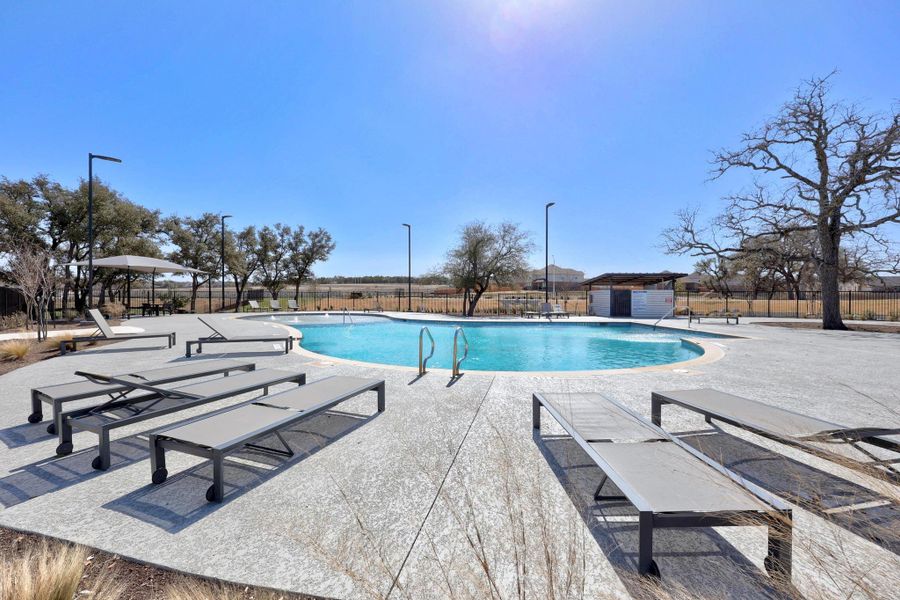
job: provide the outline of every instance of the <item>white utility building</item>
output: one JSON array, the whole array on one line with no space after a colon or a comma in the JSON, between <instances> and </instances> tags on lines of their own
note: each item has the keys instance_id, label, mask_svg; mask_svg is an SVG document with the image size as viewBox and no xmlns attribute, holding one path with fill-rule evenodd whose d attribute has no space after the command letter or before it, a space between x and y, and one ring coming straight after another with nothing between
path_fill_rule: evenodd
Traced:
<instances>
[{"instance_id":1,"label":"white utility building","mask_svg":"<svg viewBox=\"0 0 900 600\"><path fill-rule=\"evenodd\" d=\"M659 273L607 273L585 281L581 284L588 288L588 314L607 317L660 318L671 315L675 305L674 281L686 275L680 273L663 272Z\"/></svg>"}]
</instances>

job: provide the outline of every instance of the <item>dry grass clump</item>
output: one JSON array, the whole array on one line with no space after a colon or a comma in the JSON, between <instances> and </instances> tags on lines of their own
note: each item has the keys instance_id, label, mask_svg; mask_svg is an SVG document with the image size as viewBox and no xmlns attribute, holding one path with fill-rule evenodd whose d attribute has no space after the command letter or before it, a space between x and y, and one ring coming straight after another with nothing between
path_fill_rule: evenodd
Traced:
<instances>
[{"instance_id":1,"label":"dry grass clump","mask_svg":"<svg viewBox=\"0 0 900 600\"><path fill-rule=\"evenodd\" d=\"M23 556L0 561L0 600L70 600L77 596L88 597L99 600L116 600L122 596L122 589L107 576L102 575L94 579L89 586L82 585L85 568L90 560L87 549L77 545L43 542L26 551Z\"/></svg>"},{"instance_id":2,"label":"dry grass clump","mask_svg":"<svg viewBox=\"0 0 900 600\"><path fill-rule=\"evenodd\" d=\"M208 583L198 583L194 580L186 580L167 586L164 597L168 600L284 600L287 596L267 590L256 590L249 588L242 588L222 584Z\"/></svg>"},{"instance_id":3,"label":"dry grass clump","mask_svg":"<svg viewBox=\"0 0 900 600\"><path fill-rule=\"evenodd\" d=\"M24 359L27 356L31 349L33 344L30 340L10 340L0 344L0 360L16 361Z\"/></svg>"}]
</instances>

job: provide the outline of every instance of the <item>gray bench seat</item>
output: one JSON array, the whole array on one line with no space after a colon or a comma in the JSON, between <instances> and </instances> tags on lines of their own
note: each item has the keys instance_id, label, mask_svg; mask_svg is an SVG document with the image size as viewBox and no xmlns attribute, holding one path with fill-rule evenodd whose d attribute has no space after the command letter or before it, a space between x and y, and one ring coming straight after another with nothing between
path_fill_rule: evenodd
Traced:
<instances>
[{"instance_id":1,"label":"gray bench seat","mask_svg":"<svg viewBox=\"0 0 900 600\"><path fill-rule=\"evenodd\" d=\"M735 474L619 403L595 393L533 393L533 428L540 430L542 408L550 414L603 472L594 494L596 501L627 500L638 512L638 573L659 576L659 568L653 558L653 530L659 528L760 525L768 527L769 539L765 567L773 576L790 581L792 520L790 506ZM619 492L611 495L603 491L609 481Z\"/></svg>"},{"instance_id":2,"label":"gray bench seat","mask_svg":"<svg viewBox=\"0 0 900 600\"><path fill-rule=\"evenodd\" d=\"M195 418L182 423L150 433L151 470L153 484L163 483L168 477L165 459L165 450L174 450L210 459L213 463L213 483L206 492L206 500L221 502L224 496L224 458L228 453L246 447L260 451L289 457L295 454L278 431L327 410L344 401L368 391L376 391L378 399L378 412L385 410L385 385L383 380L343 376L333 376L303 386ZM276 436L284 449L277 449L256 445L251 442L269 436Z\"/></svg>"}]
</instances>

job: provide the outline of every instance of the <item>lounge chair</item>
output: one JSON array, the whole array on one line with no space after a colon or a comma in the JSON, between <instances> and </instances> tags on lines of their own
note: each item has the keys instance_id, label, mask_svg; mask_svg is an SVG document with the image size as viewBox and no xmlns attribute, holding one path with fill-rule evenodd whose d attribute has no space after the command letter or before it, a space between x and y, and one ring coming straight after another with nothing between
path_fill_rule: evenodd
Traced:
<instances>
[{"instance_id":1,"label":"lounge chair","mask_svg":"<svg viewBox=\"0 0 900 600\"><path fill-rule=\"evenodd\" d=\"M651 405L653 423L661 424L662 404L673 404L701 414L709 424L715 419L762 436L800 449L817 456L849 466L876 476L887 475L896 480L900 474L894 466L900 461L900 457L890 460L880 459L858 445L864 443L900 454L900 427L853 427L830 422L713 389L652 392ZM848 444L870 458L871 462L857 461L820 447L815 443L828 444Z\"/></svg>"},{"instance_id":2,"label":"lounge chair","mask_svg":"<svg viewBox=\"0 0 900 600\"><path fill-rule=\"evenodd\" d=\"M88 314L97 326L97 330L89 336L82 336L60 341L59 347L60 355L65 355L67 351L67 346L71 345L71 350L76 351L78 342L112 341L160 338L167 338L169 349L176 343L176 332L160 333L124 334L118 334L114 332L111 327L98 309L89 309Z\"/></svg>"},{"instance_id":3,"label":"lounge chair","mask_svg":"<svg viewBox=\"0 0 900 600\"><path fill-rule=\"evenodd\" d=\"M294 299L287 299L287 308L293 311L298 311L299 307Z\"/></svg>"},{"instance_id":4,"label":"lounge chair","mask_svg":"<svg viewBox=\"0 0 900 600\"><path fill-rule=\"evenodd\" d=\"M293 347L294 336L287 332L264 331L257 328L249 332L243 329L236 328L230 320L225 319L213 321L198 317L201 322L213 331L213 335L186 342L186 357L190 357L192 353L191 346L197 346L197 354L202 353L203 344L226 343L271 342L284 343L286 355Z\"/></svg>"},{"instance_id":5,"label":"lounge chair","mask_svg":"<svg viewBox=\"0 0 900 600\"><path fill-rule=\"evenodd\" d=\"M279 311L281 310L280 301L274 299L270 299L269 303L270 305L270 310L274 312L275 311Z\"/></svg>"},{"instance_id":6,"label":"lounge chair","mask_svg":"<svg viewBox=\"0 0 900 600\"><path fill-rule=\"evenodd\" d=\"M732 319L736 325L739 324L740 313L730 311L726 311L714 310L701 315L692 311L689 314L689 324L694 321L699 322L701 321L701 317L709 319L717 318L726 320L726 324L730 324Z\"/></svg>"},{"instance_id":7,"label":"lounge chair","mask_svg":"<svg viewBox=\"0 0 900 600\"><path fill-rule=\"evenodd\" d=\"M253 311L258 313L261 309L260 305L259 305L258 301L254 300L247 300L246 303L249 308Z\"/></svg>"},{"instance_id":8,"label":"lounge chair","mask_svg":"<svg viewBox=\"0 0 900 600\"><path fill-rule=\"evenodd\" d=\"M128 397L94 406L61 413L57 421L59 444L55 453L60 456L70 454L73 449L73 430L93 431L99 438L99 454L92 462L92 467L98 470L107 470L110 465L110 432L115 429L160 416L259 390L266 394L271 386L292 382L302 386L306 380L306 373L271 369L260 369L236 375L170 388L150 385L133 376L117 377L96 373L78 372L77 374L95 382L122 385L134 390L151 392L135 398Z\"/></svg>"},{"instance_id":9,"label":"lounge chair","mask_svg":"<svg viewBox=\"0 0 900 600\"><path fill-rule=\"evenodd\" d=\"M168 475L165 460L165 450L173 450L210 459L213 463L213 485L206 490L207 501L221 502L224 496L224 456L245 447L281 456L291 457L294 453L279 432L299 422L331 408L339 403L368 391L376 391L379 412L385 411L385 381L342 376L334 376L313 382L301 387L231 407L153 432L149 435L152 480L155 485L165 481ZM275 436L284 448L271 448L252 443L270 435Z\"/></svg>"},{"instance_id":10,"label":"lounge chair","mask_svg":"<svg viewBox=\"0 0 900 600\"><path fill-rule=\"evenodd\" d=\"M561 305L558 304L552 305L548 303L542 303L540 312L538 316L550 318L554 317L561 318L562 316L569 317L568 313L562 309Z\"/></svg>"},{"instance_id":11,"label":"lounge chair","mask_svg":"<svg viewBox=\"0 0 900 600\"><path fill-rule=\"evenodd\" d=\"M42 402L52 406L52 421L47 428L48 433L57 434L57 419L65 403L83 399L109 396L110 401L119 400L135 390L129 386L84 380L32 389L31 394L31 412L28 417L28 422L37 423L43 419ZM131 376L151 385L159 385L184 380L221 374L227 375L233 371L251 371L256 368L253 363L222 359L224 360L200 360L173 364L161 368L118 374L116 378Z\"/></svg>"},{"instance_id":12,"label":"lounge chair","mask_svg":"<svg viewBox=\"0 0 900 600\"><path fill-rule=\"evenodd\" d=\"M547 410L604 473L595 492L595 501L626 500L638 510L638 570L641 575L660 576L652 552L653 532L655 528L768 525L768 551L764 566L770 574L790 582L792 520L790 506L743 479L627 408L599 394L583 393L534 394L533 398L533 427L540 430L541 407ZM616 485L620 494L605 495L601 492L608 481Z\"/></svg>"}]
</instances>

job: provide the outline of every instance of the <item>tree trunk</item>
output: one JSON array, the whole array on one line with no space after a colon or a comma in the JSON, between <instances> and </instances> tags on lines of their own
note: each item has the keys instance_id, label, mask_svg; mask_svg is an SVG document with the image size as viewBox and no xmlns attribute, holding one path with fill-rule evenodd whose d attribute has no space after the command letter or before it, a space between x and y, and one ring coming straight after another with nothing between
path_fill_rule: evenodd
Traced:
<instances>
[{"instance_id":1,"label":"tree trunk","mask_svg":"<svg viewBox=\"0 0 900 600\"><path fill-rule=\"evenodd\" d=\"M843 330L847 329L842 320L840 309L839 276L839 258L840 234L835 224L828 220L823 219L819 224L818 233L822 256L819 266L819 274L821 290L822 311L823 315L822 322L823 329L830 330Z\"/></svg>"},{"instance_id":2,"label":"tree trunk","mask_svg":"<svg viewBox=\"0 0 900 600\"><path fill-rule=\"evenodd\" d=\"M236 296L234 312L240 312L242 301L242 297L243 291L246 285L246 281L240 283L236 277L234 279L234 284L236 291Z\"/></svg>"},{"instance_id":3,"label":"tree trunk","mask_svg":"<svg viewBox=\"0 0 900 600\"><path fill-rule=\"evenodd\" d=\"M196 309L196 298L198 289L200 284L196 278L192 278L192 285L190 303L190 312L194 313Z\"/></svg>"},{"instance_id":4,"label":"tree trunk","mask_svg":"<svg viewBox=\"0 0 900 600\"><path fill-rule=\"evenodd\" d=\"M474 294L470 300L468 308L467 316L472 317L474 316L477 304L484 292L484 290L475 290Z\"/></svg>"}]
</instances>

